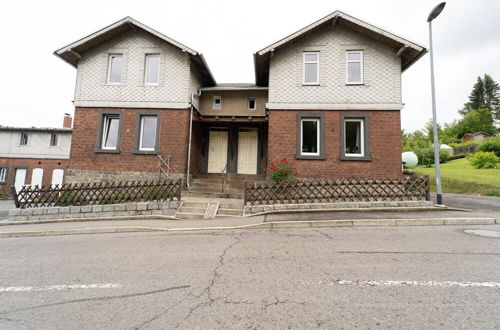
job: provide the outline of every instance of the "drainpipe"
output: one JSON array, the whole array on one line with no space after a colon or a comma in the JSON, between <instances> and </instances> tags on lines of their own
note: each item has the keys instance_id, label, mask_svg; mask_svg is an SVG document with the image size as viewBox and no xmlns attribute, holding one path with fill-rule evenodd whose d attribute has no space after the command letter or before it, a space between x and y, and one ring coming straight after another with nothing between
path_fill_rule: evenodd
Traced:
<instances>
[{"instance_id":1,"label":"drainpipe","mask_svg":"<svg viewBox=\"0 0 500 330\"><path fill-rule=\"evenodd\" d=\"M193 108L194 108L193 104L193 100L195 96L199 96L200 95L196 93L192 93L191 96L190 116L189 123L189 129L188 146L187 163L186 184L187 187L190 187L190 169L191 151L192 131L192 126Z\"/></svg>"}]
</instances>

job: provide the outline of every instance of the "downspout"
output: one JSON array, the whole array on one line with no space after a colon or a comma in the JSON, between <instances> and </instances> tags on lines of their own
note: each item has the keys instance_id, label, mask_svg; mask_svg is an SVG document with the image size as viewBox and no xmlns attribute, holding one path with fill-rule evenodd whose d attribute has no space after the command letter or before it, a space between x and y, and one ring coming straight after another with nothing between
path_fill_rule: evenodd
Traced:
<instances>
[{"instance_id":1,"label":"downspout","mask_svg":"<svg viewBox=\"0 0 500 330\"><path fill-rule=\"evenodd\" d=\"M194 106L193 104L193 100L195 96L199 96L199 94L193 93L191 95L190 110L189 129L188 146L187 163L186 184L187 187L190 187L190 168L191 152L192 130L193 110Z\"/></svg>"}]
</instances>

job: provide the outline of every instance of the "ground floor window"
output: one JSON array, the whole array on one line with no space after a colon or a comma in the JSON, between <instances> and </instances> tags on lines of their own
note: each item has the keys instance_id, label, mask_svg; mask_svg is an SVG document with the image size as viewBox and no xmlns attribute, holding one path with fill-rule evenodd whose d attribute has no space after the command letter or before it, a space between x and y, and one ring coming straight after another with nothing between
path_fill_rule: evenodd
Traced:
<instances>
[{"instance_id":1,"label":"ground floor window","mask_svg":"<svg viewBox=\"0 0 500 330\"><path fill-rule=\"evenodd\" d=\"M323 119L322 115L302 115L298 114L297 141L297 158L319 158L323 157L323 136L324 134Z\"/></svg>"},{"instance_id":2,"label":"ground floor window","mask_svg":"<svg viewBox=\"0 0 500 330\"><path fill-rule=\"evenodd\" d=\"M7 169L8 171L7 167L0 167L0 183L5 183L6 181L7 173Z\"/></svg>"},{"instance_id":3,"label":"ground floor window","mask_svg":"<svg viewBox=\"0 0 500 330\"><path fill-rule=\"evenodd\" d=\"M99 129L100 133L98 136L98 146L96 150L98 152L112 152L116 153L119 152L120 140L121 132L121 112L113 111L105 111L101 113L101 120Z\"/></svg>"},{"instance_id":4,"label":"ground floor window","mask_svg":"<svg viewBox=\"0 0 500 330\"><path fill-rule=\"evenodd\" d=\"M158 117L155 115L141 115L140 118L140 127L139 132L140 130L139 143L139 150L144 151L152 151L156 150L157 138Z\"/></svg>"},{"instance_id":5,"label":"ground floor window","mask_svg":"<svg viewBox=\"0 0 500 330\"><path fill-rule=\"evenodd\" d=\"M341 126L341 159L364 160L369 160L369 143L368 116L364 115L342 115Z\"/></svg>"}]
</instances>

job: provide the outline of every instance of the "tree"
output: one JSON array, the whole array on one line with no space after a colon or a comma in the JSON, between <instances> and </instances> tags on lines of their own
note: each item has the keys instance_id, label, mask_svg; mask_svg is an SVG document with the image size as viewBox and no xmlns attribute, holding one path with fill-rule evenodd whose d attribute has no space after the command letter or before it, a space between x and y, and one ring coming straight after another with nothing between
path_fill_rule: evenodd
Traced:
<instances>
[{"instance_id":1,"label":"tree","mask_svg":"<svg viewBox=\"0 0 500 330\"><path fill-rule=\"evenodd\" d=\"M496 129L491 120L491 114L489 109L480 109L478 110L469 112L460 120L456 124L454 129L456 133L457 137L462 138L465 133L483 132L490 135L494 135L496 133Z\"/></svg>"},{"instance_id":2,"label":"tree","mask_svg":"<svg viewBox=\"0 0 500 330\"><path fill-rule=\"evenodd\" d=\"M500 120L500 85L492 79L490 75L485 74L483 78L478 77L476 82L469 97L469 100L460 111L458 112L464 116L469 113L481 109L489 109L491 116L491 121Z\"/></svg>"}]
</instances>

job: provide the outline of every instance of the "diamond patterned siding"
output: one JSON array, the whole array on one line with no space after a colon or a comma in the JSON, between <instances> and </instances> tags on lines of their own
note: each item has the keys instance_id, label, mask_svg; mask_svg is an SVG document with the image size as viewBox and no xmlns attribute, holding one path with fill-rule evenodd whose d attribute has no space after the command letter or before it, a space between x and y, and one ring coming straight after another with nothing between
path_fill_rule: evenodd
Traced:
<instances>
[{"instance_id":1,"label":"diamond patterned siding","mask_svg":"<svg viewBox=\"0 0 500 330\"><path fill-rule=\"evenodd\" d=\"M78 63L78 67L75 92L75 105L84 104L91 106L109 106L115 103L120 106L163 107L167 104L183 106L189 101L189 90L190 68L188 55L184 54L181 50L143 31L126 33L95 48L84 54ZM160 77L159 84L155 86L144 86L145 55L149 53L160 53ZM123 62L120 85L107 85L108 57L110 53L118 53L123 54Z\"/></svg>"},{"instance_id":2,"label":"diamond patterned siding","mask_svg":"<svg viewBox=\"0 0 500 330\"><path fill-rule=\"evenodd\" d=\"M322 104L401 104L401 63L395 49L350 30L339 26L325 28L297 41L282 49L276 51L270 63L269 92L269 103ZM346 50L364 50L364 85L346 85ZM320 51L320 86L303 86L303 61L302 57L304 51Z\"/></svg>"},{"instance_id":3,"label":"diamond patterned siding","mask_svg":"<svg viewBox=\"0 0 500 330\"><path fill-rule=\"evenodd\" d=\"M68 133L58 133L58 141L57 146L50 146L51 132L39 132L27 131L28 135L28 141L27 145L20 146L20 139L22 130L17 131L4 131L0 132L0 158L36 158L69 159L71 144L71 138L72 134Z\"/></svg>"}]
</instances>

